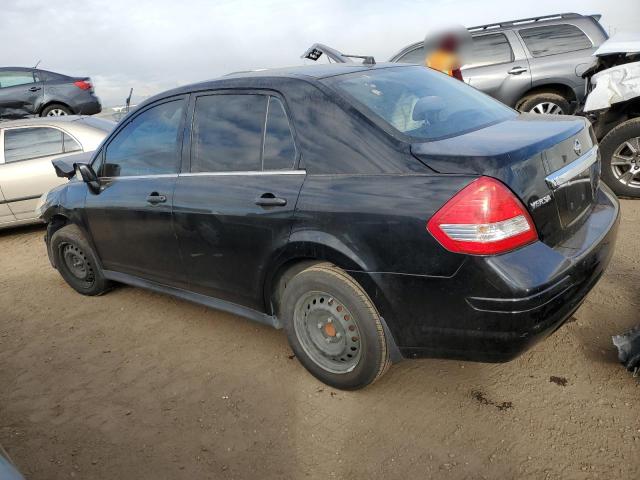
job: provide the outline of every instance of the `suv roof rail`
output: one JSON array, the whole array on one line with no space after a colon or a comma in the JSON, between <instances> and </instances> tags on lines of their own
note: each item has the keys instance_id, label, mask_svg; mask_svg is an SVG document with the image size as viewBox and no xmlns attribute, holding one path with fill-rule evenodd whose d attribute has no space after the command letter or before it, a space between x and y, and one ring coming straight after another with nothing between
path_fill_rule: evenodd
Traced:
<instances>
[{"instance_id":1,"label":"suv roof rail","mask_svg":"<svg viewBox=\"0 0 640 480\"><path fill-rule=\"evenodd\" d=\"M564 13L552 15L541 16L521 19L502 22L498 22L484 25L476 26L467 29L471 32L504 28L518 25L541 22L546 21L559 19L582 18L583 15L576 13L568 12L570 13ZM594 18L596 15L592 15Z\"/></svg>"}]
</instances>

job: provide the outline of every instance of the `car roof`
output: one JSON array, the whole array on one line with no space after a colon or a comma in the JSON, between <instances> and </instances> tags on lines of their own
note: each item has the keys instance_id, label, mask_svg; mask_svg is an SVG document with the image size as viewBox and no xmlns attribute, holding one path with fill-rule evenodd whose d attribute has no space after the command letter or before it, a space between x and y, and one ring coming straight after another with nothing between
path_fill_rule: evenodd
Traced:
<instances>
[{"instance_id":1,"label":"car roof","mask_svg":"<svg viewBox=\"0 0 640 480\"><path fill-rule=\"evenodd\" d=\"M0 67L0 71L31 71L35 70L33 68L25 67Z\"/></svg>"},{"instance_id":2,"label":"car roof","mask_svg":"<svg viewBox=\"0 0 640 480\"><path fill-rule=\"evenodd\" d=\"M66 116L50 117L38 117L10 120L0 120L0 128L31 126L57 126L70 125L77 123L87 124L86 120L92 118L91 116L65 115ZM103 119L97 119L106 122L110 122L109 120ZM115 122L112 122L115 126Z\"/></svg>"}]
</instances>

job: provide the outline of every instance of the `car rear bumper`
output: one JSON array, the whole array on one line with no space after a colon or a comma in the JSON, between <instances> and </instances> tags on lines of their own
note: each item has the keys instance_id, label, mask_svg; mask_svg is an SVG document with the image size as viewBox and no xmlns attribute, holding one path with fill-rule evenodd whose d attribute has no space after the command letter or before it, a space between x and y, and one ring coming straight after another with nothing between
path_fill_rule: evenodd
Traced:
<instances>
[{"instance_id":1,"label":"car rear bumper","mask_svg":"<svg viewBox=\"0 0 640 480\"><path fill-rule=\"evenodd\" d=\"M96 96L92 95L85 101L77 102L72 105L74 112L79 115L92 115L100 113L102 111L102 107L99 99Z\"/></svg>"},{"instance_id":2,"label":"car rear bumper","mask_svg":"<svg viewBox=\"0 0 640 480\"><path fill-rule=\"evenodd\" d=\"M416 275L350 272L364 284L374 284L373 297L388 325L397 346L404 357L435 357L497 362L510 360L559 328L576 310L604 272L613 254L619 221L619 204L613 194L604 185L598 193L598 202L589 217L571 238L552 248L540 241L504 255L492 257L468 257L452 276L435 278Z\"/></svg>"}]
</instances>

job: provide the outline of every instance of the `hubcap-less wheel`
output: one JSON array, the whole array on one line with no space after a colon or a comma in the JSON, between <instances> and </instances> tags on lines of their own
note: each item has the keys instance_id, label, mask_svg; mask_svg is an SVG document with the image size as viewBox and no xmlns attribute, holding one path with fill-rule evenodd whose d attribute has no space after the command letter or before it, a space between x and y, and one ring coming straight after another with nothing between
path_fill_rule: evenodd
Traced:
<instances>
[{"instance_id":1,"label":"hubcap-less wheel","mask_svg":"<svg viewBox=\"0 0 640 480\"><path fill-rule=\"evenodd\" d=\"M66 116L67 114L64 110L56 108L54 108L47 113L47 116Z\"/></svg>"},{"instance_id":2,"label":"hubcap-less wheel","mask_svg":"<svg viewBox=\"0 0 640 480\"><path fill-rule=\"evenodd\" d=\"M294 327L296 335L306 354L320 367L331 373L346 373L352 371L359 362L361 355L361 338L359 330L354 318L346 306L330 295L323 292L310 292L298 300L295 307L294 316Z\"/></svg>"},{"instance_id":3,"label":"hubcap-less wheel","mask_svg":"<svg viewBox=\"0 0 640 480\"><path fill-rule=\"evenodd\" d=\"M92 286L95 280L95 276L91 265L82 251L77 246L67 243L66 243L61 246L62 252L62 256L64 260L64 267L71 275L84 284L87 288Z\"/></svg>"},{"instance_id":4,"label":"hubcap-less wheel","mask_svg":"<svg viewBox=\"0 0 640 480\"><path fill-rule=\"evenodd\" d=\"M611 159L611 169L616 179L626 186L634 188L640 188L640 137L635 137L627 140L617 147L614 152Z\"/></svg>"},{"instance_id":5,"label":"hubcap-less wheel","mask_svg":"<svg viewBox=\"0 0 640 480\"><path fill-rule=\"evenodd\" d=\"M533 106L530 111L532 113L541 114L560 115L564 114L562 108L558 105L552 102L542 102Z\"/></svg>"}]
</instances>

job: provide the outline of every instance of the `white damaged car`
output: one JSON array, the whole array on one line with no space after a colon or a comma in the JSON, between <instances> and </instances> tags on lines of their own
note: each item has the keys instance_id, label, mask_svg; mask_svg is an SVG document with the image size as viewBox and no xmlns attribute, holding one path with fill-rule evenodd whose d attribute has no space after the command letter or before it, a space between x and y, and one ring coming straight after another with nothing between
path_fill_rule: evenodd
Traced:
<instances>
[{"instance_id":1,"label":"white damaged car","mask_svg":"<svg viewBox=\"0 0 640 480\"><path fill-rule=\"evenodd\" d=\"M602 158L602 178L617 195L631 197L640 197L640 33L619 33L604 42L594 54L597 58L596 64L582 75L586 78L587 95L582 111L592 122L595 134L599 141Z\"/></svg>"}]
</instances>

